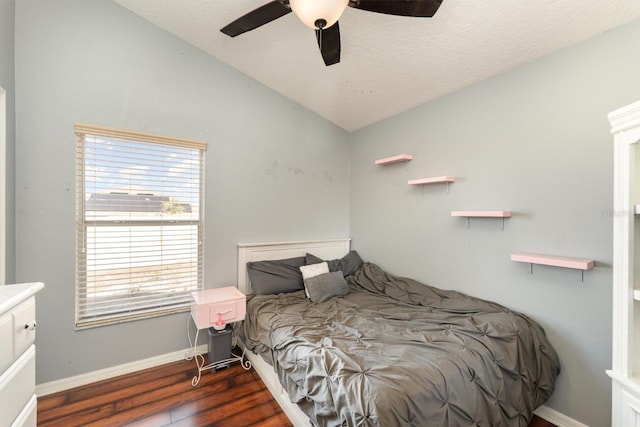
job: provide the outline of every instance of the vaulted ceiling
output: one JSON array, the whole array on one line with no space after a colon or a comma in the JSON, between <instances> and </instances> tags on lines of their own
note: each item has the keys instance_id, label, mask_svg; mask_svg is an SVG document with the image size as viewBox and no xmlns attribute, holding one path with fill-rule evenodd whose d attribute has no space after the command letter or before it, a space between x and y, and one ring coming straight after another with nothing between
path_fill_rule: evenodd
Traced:
<instances>
[{"instance_id":1,"label":"vaulted ceiling","mask_svg":"<svg viewBox=\"0 0 640 427\"><path fill-rule=\"evenodd\" d=\"M324 65L312 30L303 25L293 13L232 39L218 31L228 23L263 4L269 0L114 0L124 7L325 118L348 131L353 131L495 75L640 18L640 0L444 0L434 18L417 18L386 15L348 8L339 20L342 45L341 62L328 67Z\"/></svg>"}]
</instances>

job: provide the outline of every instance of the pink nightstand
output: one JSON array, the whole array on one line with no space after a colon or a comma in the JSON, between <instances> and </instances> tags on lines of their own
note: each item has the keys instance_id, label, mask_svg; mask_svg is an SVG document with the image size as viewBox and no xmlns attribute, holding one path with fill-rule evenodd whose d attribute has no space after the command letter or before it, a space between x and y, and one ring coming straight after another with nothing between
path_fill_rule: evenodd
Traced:
<instances>
[{"instance_id":1,"label":"pink nightstand","mask_svg":"<svg viewBox=\"0 0 640 427\"><path fill-rule=\"evenodd\" d=\"M231 323L244 320L246 310L246 296L234 286L210 289L192 292L191 318L196 328L195 338L192 344L188 323L187 330L190 344L193 348L193 355L189 355L187 359L195 358L199 373L192 380L193 387L199 383L202 371L210 369L214 370L237 361L247 370L251 368L251 362L244 359L244 349L241 355L231 353L231 357L220 360L216 360L204 366L204 357L196 351L199 332L202 329L214 328L210 334L221 333L230 333L229 327L225 330L225 326ZM219 325L221 319L225 324Z\"/></svg>"}]
</instances>

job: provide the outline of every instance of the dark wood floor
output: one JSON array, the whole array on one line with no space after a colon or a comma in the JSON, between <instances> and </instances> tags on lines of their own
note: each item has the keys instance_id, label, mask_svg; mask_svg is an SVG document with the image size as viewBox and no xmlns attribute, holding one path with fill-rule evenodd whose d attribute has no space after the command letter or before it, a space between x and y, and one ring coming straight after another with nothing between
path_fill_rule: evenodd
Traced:
<instances>
[{"instance_id":1,"label":"dark wood floor","mask_svg":"<svg viewBox=\"0 0 640 427\"><path fill-rule=\"evenodd\" d=\"M186 427L202 426L245 427L253 426L268 427L287 427L291 424L253 369L246 371L238 364L213 373L209 372L203 373L199 386L192 387L191 380L196 370L194 361L181 361L106 380L58 393L38 398L38 426L110 426L159 427L163 426ZM529 427L556 427L537 417L529 425Z\"/></svg>"}]
</instances>

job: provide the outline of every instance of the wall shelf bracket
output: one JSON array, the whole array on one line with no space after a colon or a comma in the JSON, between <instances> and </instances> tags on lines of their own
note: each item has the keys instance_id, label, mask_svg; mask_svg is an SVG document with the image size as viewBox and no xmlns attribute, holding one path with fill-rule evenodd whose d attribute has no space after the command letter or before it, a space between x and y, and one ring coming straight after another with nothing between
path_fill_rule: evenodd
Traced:
<instances>
[{"instance_id":1,"label":"wall shelf bracket","mask_svg":"<svg viewBox=\"0 0 640 427\"><path fill-rule=\"evenodd\" d=\"M581 284L582 283L584 283L584 270L578 270L578 272ZM533 276L534 264L535 263L530 263L530 275Z\"/></svg>"}]
</instances>

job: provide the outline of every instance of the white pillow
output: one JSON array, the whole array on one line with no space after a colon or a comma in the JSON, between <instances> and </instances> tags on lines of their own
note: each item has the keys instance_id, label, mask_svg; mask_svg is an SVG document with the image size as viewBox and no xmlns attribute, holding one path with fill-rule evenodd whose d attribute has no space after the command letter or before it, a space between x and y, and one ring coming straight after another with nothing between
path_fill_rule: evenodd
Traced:
<instances>
[{"instance_id":1,"label":"white pillow","mask_svg":"<svg viewBox=\"0 0 640 427\"><path fill-rule=\"evenodd\" d=\"M323 263L312 264L299 267L303 277L303 282L310 278L318 276L322 274L329 273L328 264L327 262L321 262ZM305 285L305 291L307 298L311 298L310 297Z\"/></svg>"}]
</instances>

